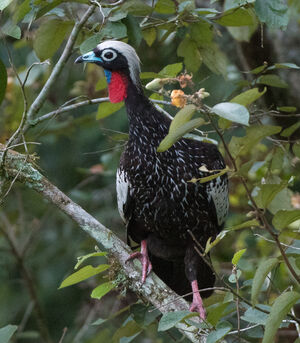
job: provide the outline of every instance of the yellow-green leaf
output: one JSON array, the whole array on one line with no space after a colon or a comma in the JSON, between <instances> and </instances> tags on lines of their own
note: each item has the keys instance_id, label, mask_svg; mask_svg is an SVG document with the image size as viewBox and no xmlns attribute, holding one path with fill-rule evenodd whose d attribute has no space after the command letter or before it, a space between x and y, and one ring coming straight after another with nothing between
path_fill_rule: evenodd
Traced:
<instances>
[{"instance_id":1,"label":"yellow-green leaf","mask_svg":"<svg viewBox=\"0 0 300 343\"><path fill-rule=\"evenodd\" d=\"M85 266L76 272L67 277L61 284L59 288L60 289L80 282L84 280L102 272L106 270L111 266L106 264L102 264L97 267L94 267L90 265Z\"/></svg>"},{"instance_id":2,"label":"yellow-green leaf","mask_svg":"<svg viewBox=\"0 0 300 343\"><path fill-rule=\"evenodd\" d=\"M300 293L294 291L290 291L280 295L275 301L271 308L270 314L267 320L265 328L265 332L262 343L273 343L277 331L283 319L284 319L291 309L300 298Z\"/></svg>"},{"instance_id":3,"label":"yellow-green leaf","mask_svg":"<svg viewBox=\"0 0 300 343\"><path fill-rule=\"evenodd\" d=\"M100 299L111 290L116 286L111 282L105 282L97 287L92 291L91 296L93 298Z\"/></svg>"},{"instance_id":4,"label":"yellow-green leaf","mask_svg":"<svg viewBox=\"0 0 300 343\"><path fill-rule=\"evenodd\" d=\"M183 125L191 119L196 109L196 108L194 105L190 104L188 105L187 105L179 111L177 113L172 121L170 125L169 132L172 132L179 128L179 127Z\"/></svg>"},{"instance_id":5,"label":"yellow-green leaf","mask_svg":"<svg viewBox=\"0 0 300 343\"><path fill-rule=\"evenodd\" d=\"M267 88L265 86L263 90L263 91L260 92L258 88L254 88L246 91L236 96L232 99L229 101L232 103L237 103L239 104L247 107L248 106L255 101L261 97L266 92Z\"/></svg>"},{"instance_id":6,"label":"yellow-green leaf","mask_svg":"<svg viewBox=\"0 0 300 343\"><path fill-rule=\"evenodd\" d=\"M300 210L294 209L296 210L281 210L277 212L273 218L272 222L276 229L280 230L285 228L292 223L300 219Z\"/></svg>"},{"instance_id":7,"label":"yellow-green leaf","mask_svg":"<svg viewBox=\"0 0 300 343\"><path fill-rule=\"evenodd\" d=\"M190 121L181 126L175 130L174 129L171 133L170 131L167 136L162 140L158 148L157 149L158 152L163 152L170 148L171 146L185 134L196 128L200 126L205 122L202 118L198 118Z\"/></svg>"},{"instance_id":8,"label":"yellow-green leaf","mask_svg":"<svg viewBox=\"0 0 300 343\"><path fill-rule=\"evenodd\" d=\"M55 19L44 22L39 28L36 33L36 36L34 40L33 46L36 53L39 59L43 61L53 56L54 54L59 48L68 33L72 27L73 23L69 21L63 21L58 19Z\"/></svg>"},{"instance_id":9,"label":"yellow-green leaf","mask_svg":"<svg viewBox=\"0 0 300 343\"><path fill-rule=\"evenodd\" d=\"M157 35L156 29L152 27L152 28L147 29L142 31L142 35L148 46L151 47L155 40Z\"/></svg>"},{"instance_id":10,"label":"yellow-green leaf","mask_svg":"<svg viewBox=\"0 0 300 343\"><path fill-rule=\"evenodd\" d=\"M232 259L232 264L236 266L238 263L240 259L246 251L248 249L242 249L238 251L234 254L234 255Z\"/></svg>"},{"instance_id":11,"label":"yellow-green leaf","mask_svg":"<svg viewBox=\"0 0 300 343\"><path fill-rule=\"evenodd\" d=\"M165 66L159 73L159 75L163 77L176 77L179 72L181 71L183 66L182 63L175 63Z\"/></svg>"},{"instance_id":12,"label":"yellow-green leaf","mask_svg":"<svg viewBox=\"0 0 300 343\"><path fill-rule=\"evenodd\" d=\"M256 270L252 285L251 294L251 298L252 304L254 307L257 303L258 296L262 286L268 274L278 263L278 259L276 258L271 258L261 263L260 264Z\"/></svg>"},{"instance_id":13,"label":"yellow-green leaf","mask_svg":"<svg viewBox=\"0 0 300 343\"><path fill-rule=\"evenodd\" d=\"M95 253L91 253L83 256L77 257L77 263L74 268L75 270L78 269L79 266L87 259L91 257L104 256L108 255L107 254L106 252L93 252Z\"/></svg>"},{"instance_id":14,"label":"yellow-green leaf","mask_svg":"<svg viewBox=\"0 0 300 343\"><path fill-rule=\"evenodd\" d=\"M124 106L124 102L116 103L104 102L99 105L98 110L96 117L97 120L102 119L108 116L122 108Z\"/></svg>"},{"instance_id":15,"label":"yellow-green leaf","mask_svg":"<svg viewBox=\"0 0 300 343\"><path fill-rule=\"evenodd\" d=\"M268 75L264 75L260 76L257 80L257 83L275 87L282 88L287 88L288 86L288 84L278 76L277 75L269 74Z\"/></svg>"}]
</instances>

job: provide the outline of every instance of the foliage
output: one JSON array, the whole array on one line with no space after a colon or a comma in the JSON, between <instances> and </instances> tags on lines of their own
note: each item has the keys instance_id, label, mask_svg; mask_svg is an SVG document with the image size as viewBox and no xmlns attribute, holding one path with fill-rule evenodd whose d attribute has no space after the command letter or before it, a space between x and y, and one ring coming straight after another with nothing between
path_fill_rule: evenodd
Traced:
<instances>
[{"instance_id":1,"label":"foliage","mask_svg":"<svg viewBox=\"0 0 300 343\"><path fill-rule=\"evenodd\" d=\"M116 210L114 178L121 150L127 139L127 122L123 104L111 104L104 100L93 102L89 99L105 98L107 94L104 73L92 64L84 70L72 64L76 54L88 52L104 39L118 39L126 41L135 47L143 63L141 77L148 96L174 116L169 132L157 149L163 152L184 135L190 138L219 143L228 167L219 171L202 170L204 177L191 182L205 182L228 172L231 184L230 195L231 211L224 230L214 239L209 239L203 253L211 253L217 278L216 291L206 301L207 321L199 324L193 314L183 311L160 314L127 291L125 279L115 261L98 250L91 253L93 242L77 230L66 218L26 187L5 182L4 161L0 161L0 194L2 207L0 211L1 285L0 341L31 342L36 341L91 342L168 342L172 339L188 342L173 326L182 322L206 335L208 343L242 340L246 342L291 342L300 336L295 323L299 323L300 221L300 165L299 116L300 53L294 32L299 30L300 7L298 1L256 0L193 1L158 0L103 1L92 5L88 1L2 0L0 4L1 17L0 81L0 141L30 156L53 182L87 210L125 239L123 227ZM73 273L69 273L76 255L82 255ZM93 5L86 22L78 24ZM67 51L66 44L74 36L73 46ZM44 87L49 80L53 80L51 87ZM173 90L180 90L175 101ZM289 330L289 335L282 334L283 330ZM62 336L64 326L69 330Z\"/></svg>"}]
</instances>

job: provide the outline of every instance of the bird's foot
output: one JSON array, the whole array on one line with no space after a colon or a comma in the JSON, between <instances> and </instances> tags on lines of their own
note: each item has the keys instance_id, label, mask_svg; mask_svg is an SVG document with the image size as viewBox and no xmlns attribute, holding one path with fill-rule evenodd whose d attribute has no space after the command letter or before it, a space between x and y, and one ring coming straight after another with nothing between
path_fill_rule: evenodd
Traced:
<instances>
[{"instance_id":1,"label":"bird's foot","mask_svg":"<svg viewBox=\"0 0 300 343\"><path fill-rule=\"evenodd\" d=\"M192 312L198 312L200 317L200 319L205 320L206 318L206 312L203 303L202 299L199 292L197 280L193 280L195 281L192 281L193 299L192 303L190 306L189 310Z\"/></svg>"},{"instance_id":2,"label":"bird's foot","mask_svg":"<svg viewBox=\"0 0 300 343\"><path fill-rule=\"evenodd\" d=\"M141 243L141 252L135 252L131 254L130 255L126 262L137 258L138 259L139 259L142 265L142 283L144 283L148 274L149 275L152 269L152 265L148 256L147 249L147 245L146 240L143 240Z\"/></svg>"}]
</instances>

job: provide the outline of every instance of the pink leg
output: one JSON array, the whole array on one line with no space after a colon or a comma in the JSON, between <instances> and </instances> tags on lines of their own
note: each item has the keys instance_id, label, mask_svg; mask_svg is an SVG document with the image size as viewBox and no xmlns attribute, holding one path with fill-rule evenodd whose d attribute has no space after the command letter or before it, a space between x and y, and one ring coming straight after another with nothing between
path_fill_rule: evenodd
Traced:
<instances>
[{"instance_id":1,"label":"pink leg","mask_svg":"<svg viewBox=\"0 0 300 343\"><path fill-rule=\"evenodd\" d=\"M147 244L146 240L142 240L141 243L141 252L138 252L132 253L126 261L126 262L133 259L137 258L141 261L142 267L142 283L144 283L148 274L150 273L152 269L152 265L149 259L147 249Z\"/></svg>"},{"instance_id":2,"label":"pink leg","mask_svg":"<svg viewBox=\"0 0 300 343\"><path fill-rule=\"evenodd\" d=\"M198 285L197 280L195 280L191 282L191 283L193 294L193 300L189 310L192 312L199 312L200 318L203 320L207 319L206 318L206 313L205 309L203 305L202 299L200 295Z\"/></svg>"}]
</instances>

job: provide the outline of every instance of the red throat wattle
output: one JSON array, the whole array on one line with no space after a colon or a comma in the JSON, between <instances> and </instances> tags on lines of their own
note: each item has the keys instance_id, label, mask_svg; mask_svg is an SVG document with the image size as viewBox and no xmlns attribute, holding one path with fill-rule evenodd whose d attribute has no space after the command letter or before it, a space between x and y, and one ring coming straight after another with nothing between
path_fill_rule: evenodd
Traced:
<instances>
[{"instance_id":1,"label":"red throat wattle","mask_svg":"<svg viewBox=\"0 0 300 343\"><path fill-rule=\"evenodd\" d=\"M128 81L125 75L122 74L118 72L112 72L111 75L111 79L108 85L109 97L111 103L118 103L123 101L127 96L127 89Z\"/></svg>"}]
</instances>

